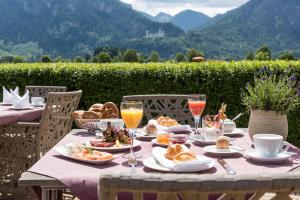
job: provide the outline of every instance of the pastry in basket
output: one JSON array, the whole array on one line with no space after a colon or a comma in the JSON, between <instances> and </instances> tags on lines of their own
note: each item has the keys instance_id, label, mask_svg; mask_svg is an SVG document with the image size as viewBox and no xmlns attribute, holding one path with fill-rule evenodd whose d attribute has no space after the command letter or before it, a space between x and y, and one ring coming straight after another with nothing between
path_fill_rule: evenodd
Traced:
<instances>
[{"instance_id":1,"label":"pastry in basket","mask_svg":"<svg viewBox=\"0 0 300 200\"><path fill-rule=\"evenodd\" d=\"M181 145L177 144L175 145L170 145L167 149L167 153L166 151L165 157L170 160L173 160L176 155L182 152L184 152L184 150Z\"/></svg>"},{"instance_id":2,"label":"pastry in basket","mask_svg":"<svg viewBox=\"0 0 300 200\"><path fill-rule=\"evenodd\" d=\"M159 116L161 117L157 118L157 120L156 120L158 124L162 126L169 127L178 125L178 122L176 120L169 117Z\"/></svg>"},{"instance_id":3,"label":"pastry in basket","mask_svg":"<svg viewBox=\"0 0 300 200\"><path fill-rule=\"evenodd\" d=\"M82 116L82 119L102 119L102 115L103 114L99 113L92 111L85 111Z\"/></svg>"},{"instance_id":4,"label":"pastry in basket","mask_svg":"<svg viewBox=\"0 0 300 200\"><path fill-rule=\"evenodd\" d=\"M229 149L229 145L230 141L229 143L229 138L225 136L221 136L217 138L216 145L217 149Z\"/></svg>"},{"instance_id":5,"label":"pastry in basket","mask_svg":"<svg viewBox=\"0 0 300 200\"><path fill-rule=\"evenodd\" d=\"M81 110L77 110L79 111L75 111L72 113L72 117L75 119L78 118L76 119L81 119L83 114L84 114L85 111Z\"/></svg>"},{"instance_id":6,"label":"pastry in basket","mask_svg":"<svg viewBox=\"0 0 300 200\"><path fill-rule=\"evenodd\" d=\"M102 115L104 119L113 118L119 118L119 110L117 106L112 102L108 102L104 104L101 110Z\"/></svg>"},{"instance_id":7,"label":"pastry in basket","mask_svg":"<svg viewBox=\"0 0 300 200\"><path fill-rule=\"evenodd\" d=\"M98 113L101 112L102 108L103 108L103 104L97 103L98 104L93 104L89 109L89 111L93 111Z\"/></svg>"},{"instance_id":8,"label":"pastry in basket","mask_svg":"<svg viewBox=\"0 0 300 200\"><path fill-rule=\"evenodd\" d=\"M175 163L186 162L186 161L197 160L197 158L195 154L191 152L182 152L176 155L175 156L173 159Z\"/></svg>"}]
</instances>

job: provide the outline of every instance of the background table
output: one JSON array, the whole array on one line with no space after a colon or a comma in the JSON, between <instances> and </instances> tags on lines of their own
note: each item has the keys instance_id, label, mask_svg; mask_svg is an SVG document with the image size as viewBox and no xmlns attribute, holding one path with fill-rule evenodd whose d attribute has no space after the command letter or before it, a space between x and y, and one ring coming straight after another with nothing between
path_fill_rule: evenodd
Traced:
<instances>
[{"instance_id":1,"label":"background table","mask_svg":"<svg viewBox=\"0 0 300 200\"><path fill-rule=\"evenodd\" d=\"M60 158L57 158L57 154L53 149L37 163L27 172L23 174L19 181L19 185L29 187L38 186L43 189L43 198L47 199L49 191L54 191L54 196L56 195L56 191L65 187L65 184L53 178L30 172L44 171L40 168L46 167L49 174L49 171L61 170L62 176L72 176L66 178L71 178L73 176L77 178L81 176L84 177L95 176L92 183L83 180L82 187L88 184L94 184L91 190L86 190L86 195L81 195L83 196L82 200L86 197L86 199L96 199L97 197L96 193L98 181L98 176L103 173L122 172L122 171L127 172L131 170L127 165L126 159L118 158L117 165L112 164L107 166L93 166ZM236 163L236 157L232 157L225 159L238 173L238 176L248 174L254 167L250 165L246 166L242 162L249 162L244 160L240 163ZM261 165L248 161L256 167L254 173L261 174L285 170L292 166L277 165L270 167L265 167L265 165ZM74 130L59 143L58 146L73 140L79 137L83 140L88 140L89 137L84 130ZM225 170L217 163L215 168L198 174L213 174L226 175ZM142 152L144 156L143 160L151 155L151 142L142 142ZM141 173L146 174L150 173L163 174L160 172L155 172L144 167L140 162L138 167L136 169L136 173ZM247 135L238 141L244 145L251 146L251 141L247 137ZM197 154L203 154L202 148L192 145L192 150L197 152ZM51 168L52 162L59 162L55 168ZM80 170L82 165L87 170ZM73 170L72 168L71 163L75 163ZM79 188L80 184L73 187ZM94 167L96 171L92 171ZM72 174L72 170L76 172Z\"/></svg>"},{"instance_id":2,"label":"background table","mask_svg":"<svg viewBox=\"0 0 300 200\"><path fill-rule=\"evenodd\" d=\"M30 109L26 110L13 110L11 106L4 106L0 105L0 126L1 126L16 122L32 122L40 118L42 115L44 108L40 107L31 107Z\"/></svg>"}]
</instances>

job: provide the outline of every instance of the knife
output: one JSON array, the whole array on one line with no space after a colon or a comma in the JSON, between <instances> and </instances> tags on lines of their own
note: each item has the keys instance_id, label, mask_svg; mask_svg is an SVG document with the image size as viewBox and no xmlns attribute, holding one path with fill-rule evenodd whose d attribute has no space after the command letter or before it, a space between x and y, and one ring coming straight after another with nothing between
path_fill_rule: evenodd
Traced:
<instances>
[{"instance_id":1,"label":"knife","mask_svg":"<svg viewBox=\"0 0 300 200\"><path fill-rule=\"evenodd\" d=\"M220 158L221 159L217 159L217 160L222 166L226 171L228 173L226 174L233 175L237 174L237 172L229 166L227 162L224 160Z\"/></svg>"}]
</instances>

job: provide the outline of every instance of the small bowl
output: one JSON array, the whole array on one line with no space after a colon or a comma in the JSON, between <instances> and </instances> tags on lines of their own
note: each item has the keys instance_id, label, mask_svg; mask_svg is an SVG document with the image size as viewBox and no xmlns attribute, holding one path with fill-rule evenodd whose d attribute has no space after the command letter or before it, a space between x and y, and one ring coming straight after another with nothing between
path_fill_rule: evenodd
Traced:
<instances>
[{"instance_id":1,"label":"small bowl","mask_svg":"<svg viewBox=\"0 0 300 200\"><path fill-rule=\"evenodd\" d=\"M173 135L170 139L173 144L185 144L187 142L188 136L183 134L175 134L177 135Z\"/></svg>"},{"instance_id":2,"label":"small bowl","mask_svg":"<svg viewBox=\"0 0 300 200\"><path fill-rule=\"evenodd\" d=\"M225 119L224 122L224 132L233 132L236 127L236 123L233 121L229 119Z\"/></svg>"}]
</instances>

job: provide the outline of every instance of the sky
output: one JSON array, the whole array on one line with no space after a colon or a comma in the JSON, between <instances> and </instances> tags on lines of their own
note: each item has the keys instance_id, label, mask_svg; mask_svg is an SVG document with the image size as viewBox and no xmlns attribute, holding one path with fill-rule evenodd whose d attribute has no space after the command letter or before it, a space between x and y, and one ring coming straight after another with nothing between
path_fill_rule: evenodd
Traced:
<instances>
[{"instance_id":1,"label":"sky","mask_svg":"<svg viewBox=\"0 0 300 200\"><path fill-rule=\"evenodd\" d=\"M222 14L243 4L249 0L120 0L126 3L128 3L132 5L134 9L146 12L154 16L160 12L165 12L169 14L174 15L184 10L189 9L201 12L211 17L217 14Z\"/></svg>"}]
</instances>

